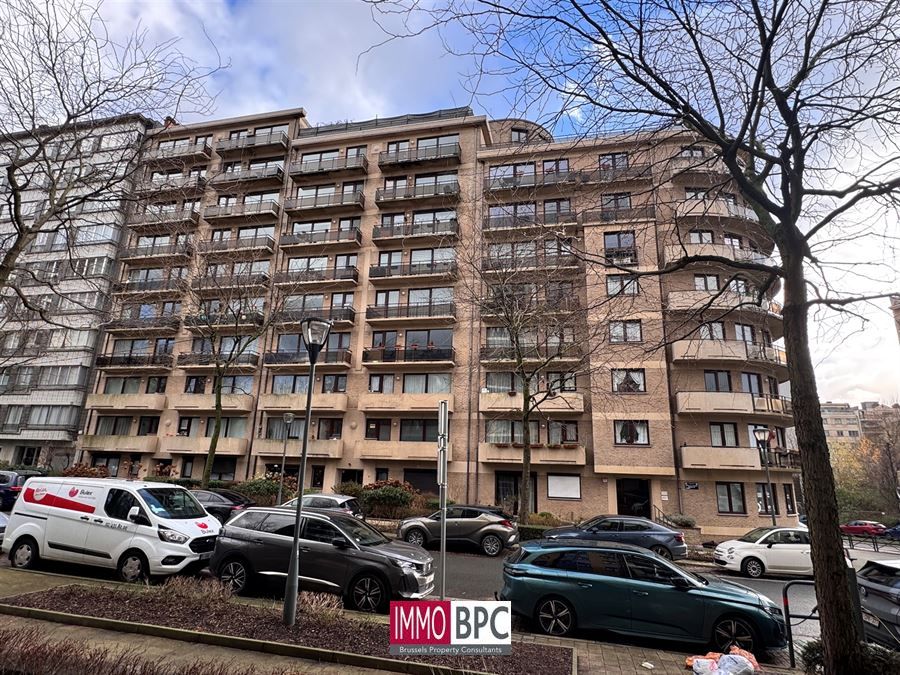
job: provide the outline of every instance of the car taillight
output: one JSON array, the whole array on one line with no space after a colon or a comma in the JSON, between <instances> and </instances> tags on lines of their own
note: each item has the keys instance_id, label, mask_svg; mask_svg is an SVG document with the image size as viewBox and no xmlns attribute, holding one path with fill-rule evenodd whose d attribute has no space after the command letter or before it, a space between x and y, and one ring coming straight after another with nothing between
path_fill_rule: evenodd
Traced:
<instances>
[{"instance_id":1,"label":"car taillight","mask_svg":"<svg viewBox=\"0 0 900 675\"><path fill-rule=\"evenodd\" d=\"M20 486L13 486L9 488L11 492L20 492L22 489L22 487Z\"/></svg>"},{"instance_id":2,"label":"car taillight","mask_svg":"<svg viewBox=\"0 0 900 675\"><path fill-rule=\"evenodd\" d=\"M675 538L676 542L680 543L684 543L684 537L683 533L680 533L680 532L675 534Z\"/></svg>"},{"instance_id":3,"label":"car taillight","mask_svg":"<svg viewBox=\"0 0 900 675\"><path fill-rule=\"evenodd\" d=\"M500 525L509 528L513 528L513 524L508 520L504 520L506 519L500 521Z\"/></svg>"}]
</instances>

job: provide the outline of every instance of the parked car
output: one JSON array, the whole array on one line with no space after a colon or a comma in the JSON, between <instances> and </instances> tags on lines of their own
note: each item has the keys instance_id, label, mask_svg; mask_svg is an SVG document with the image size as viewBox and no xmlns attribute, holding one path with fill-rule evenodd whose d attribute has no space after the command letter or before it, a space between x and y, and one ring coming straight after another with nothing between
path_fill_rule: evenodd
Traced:
<instances>
[{"instance_id":1,"label":"parked car","mask_svg":"<svg viewBox=\"0 0 900 675\"><path fill-rule=\"evenodd\" d=\"M813 570L808 529L802 528L783 528L761 527L750 531L741 538L722 542L714 549L714 563L730 570L740 572L752 578L758 578L767 572L806 575L813 575Z\"/></svg>"},{"instance_id":2,"label":"parked car","mask_svg":"<svg viewBox=\"0 0 900 675\"><path fill-rule=\"evenodd\" d=\"M575 539L593 541L606 541L630 544L648 549L661 556L671 560L684 558L688 555L683 533L676 531L645 518L629 516L603 515L570 527L555 528L545 531L544 537L548 539Z\"/></svg>"},{"instance_id":3,"label":"parked car","mask_svg":"<svg viewBox=\"0 0 900 675\"><path fill-rule=\"evenodd\" d=\"M511 516L496 507L491 507L472 505L455 505L447 508L447 519L446 528L448 541L465 541L479 546L482 552L492 557L500 554L504 548L512 546L518 542L518 527ZM437 511L429 516L404 519L398 526L398 537L417 546L425 546L439 540L441 511Z\"/></svg>"},{"instance_id":4,"label":"parked car","mask_svg":"<svg viewBox=\"0 0 900 675\"><path fill-rule=\"evenodd\" d=\"M0 552L8 554L13 567L27 569L35 567L41 558L116 569L120 578L129 582L145 579L152 575L169 575L189 569L198 569L207 566L221 524L206 512L189 491L179 486L140 481L80 478L49 478L39 477L28 481L11 514Z\"/></svg>"},{"instance_id":5,"label":"parked car","mask_svg":"<svg viewBox=\"0 0 900 675\"><path fill-rule=\"evenodd\" d=\"M885 525L879 522L862 520L854 520L840 526L841 534L872 536L882 536L887 529Z\"/></svg>"},{"instance_id":6,"label":"parked car","mask_svg":"<svg viewBox=\"0 0 900 675\"><path fill-rule=\"evenodd\" d=\"M417 599L427 597L434 589L433 559L431 555L417 546L390 540L366 523L348 514L322 509L304 511L300 537L300 579L302 589L340 594L348 607L361 611L386 612L391 599ZM237 593L242 593L252 585L258 575L286 578L293 541L295 515L279 507L265 508L256 507L242 511L224 527L216 543L210 567L217 576Z\"/></svg>"},{"instance_id":7,"label":"parked car","mask_svg":"<svg viewBox=\"0 0 900 675\"><path fill-rule=\"evenodd\" d=\"M5 532L8 522L8 518L6 514L0 512L0 547L3 541Z\"/></svg>"},{"instance_id":8,"label":"parked car","mask_svg":"<svg viewBox=\"0 0 900 675\"><path fill-rule=\"evenodd\" d=\"M256 505L256 502L246 496L232 490L216 488L196 489L190 491L210 515L214 516L223 524L229 520L234 514L242 510Z\"/></svg>"},{"instance_id":9,"label":"parked car","mask_svg":"<svg viewBox=\"0 0 900 675\"><path fill-rule=\"evenodd\" d=\"M304 509L308 507L337 510L354 516L363 519L364 517L360 504L357 498L351 496L335 494L311 494L303 496L303 505ZM296 508L297 499L293 498L281 506L288 508Z\"/></svg>"},{"instance_id":10,"label":"parked car","mask_svg":"<svg viewBox=\"0 0 900 675\"><path fill-rule=\"evenodd\" d=\"M892 560L868 561L857 573L864 630L866 639L894 650L900 650L900 562Z\"/></svg>"},{"instance_id":11,"label":"parked car","mask_svg":"<svg viewBox=\"0 0 900 675\"><path fill-rule=\"evenodd\" d=\"M0 511L10 511L12 508L26 481L30 478L36 476L42 476L42 472L29 470L21 470L15 471L5 470L0 472Z\"/></svg>"},{"instance_id":12,"label":"parked car","mask_svg":"<svg viewBox=\"0 0 900 675\"><path fill-rule=\"evenodd\" d=\"M549 635L566 636L580 628L605 630L625 634L707 644L720 652L728 652L731 644L756 653L785 646L785 625L781 608L767 597L748 588L725 580L704 577L687 571L644 548L612 542L567 540L527 541L504 562L504 584L498 599L510 601L514 613L532 620L536 630Z\"/></svg>"},{"instance_id":13,"label":"parked car","mask_svg":"<svg viewBox=\"0 0 900 675\"><path fill-rule=\"evenodd\" d=\"M900 522L892 527L885 530L881 536L894 540L900 540Z\"/></svg>"}]
</instances>

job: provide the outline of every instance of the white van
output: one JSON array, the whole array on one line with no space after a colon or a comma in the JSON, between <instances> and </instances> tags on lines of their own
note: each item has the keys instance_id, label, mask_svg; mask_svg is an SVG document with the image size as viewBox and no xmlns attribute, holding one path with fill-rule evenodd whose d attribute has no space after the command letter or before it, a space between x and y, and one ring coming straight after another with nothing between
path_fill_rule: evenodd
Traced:
<instances>
[{"instance_id":1,"label":"white van","mask_svg":"<svg viewBox=\"0 0 900 675\"><path fill-rule=\"evenodd\" d=\"M220 528L219 520L207 513L187 489L169 484L124 480L79 478L35 478L26 482L10 516L0 552L8 554L13 567L25 569L34 567L41 558L117 569L120 578L126 581L137 581L152 575L168 575L205 566L212 553Z\"/></svg>"}]
</instances>

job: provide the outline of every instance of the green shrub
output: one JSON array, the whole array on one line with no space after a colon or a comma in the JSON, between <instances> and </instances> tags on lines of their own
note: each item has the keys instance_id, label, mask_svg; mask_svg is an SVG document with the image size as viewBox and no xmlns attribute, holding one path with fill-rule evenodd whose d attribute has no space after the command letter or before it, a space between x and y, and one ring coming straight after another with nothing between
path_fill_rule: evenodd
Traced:
<instances>
[{"instance_id":1,"label":"green shrub","mask_svg":"<svg viewBox=\"0 0 900 675\"><path fill-rule=\"evenodd\" d=\"M868 675L895 675L900 672L900 653L876 645L863 642L861 643L863 654L861 662L857 664L856 672ZM800 649L800 657L804 667L804 672L810 675L818 675L825 672L824 667L824 649L820 639L814 639L804 644Z\"/></svg>"},{"instance_id":2,"label":"green shrub","mask_svg":"<svg viewBox=\"0 0 900 675\"><path fill-rule=\"evenodd\" d=\"M528 525L532 525L550 527L556 527L561 525L563 523L555 516L548 512L542 512L537 514L532 514L529 518Z\"/></svg>"},{"instance_id":3,"label":"green shrub","mask_svg":"<svg viewBox=\"0 0 900 675\"><path fill-rule=\"evenodd\" d=\"M671 514L667 516L668 520L673 524L679 527L692 528L696 526L696 521L693 517L680 514Z\"/></svg>"},{"instance_id":4,"label":"green shrub","mask_svg":"<svg viewBox=\"0 0 900 675\"><path fill-rule=\"evenodd\" d=\"M523 524L519 523L518 528L520 541L524 541L542 539L546 531L553 528L550 526Z\"/></svg>"},{"instance_id":5,"label":"green shrub","mask_svg":"<svg viewBox=\"0 0 900 675\"><path fill-rule=\"evenodd\" d=\"M438 497L429 496L424 499L424 509L429 510L429 514L439 509L440 509L440 498ZM447 499L447 505L449 506L457 503L453 500Z\"/></svg>"},{"instance_id":6,"label":"green shrub","mask_svg":"<svg viewBox=\"0 0 900 675\"><path fill-rule=\"evenodd\" d=\"M353 482L344 482L333 486L334 493L359 498L361 497L363 489L361 484Z\"/></svg>"},{"instance_id":7,"label":"green shrub","mask_svg":"<svg viewBox=\"0 0 900 675\"><path fill-rule=\"evenodd\" d=\"M387 486L374 489L367 489L362 492L361 499L365 514L378 518L397 518L405 516L408 507L412 504L414 495L402 487L392 486Z\"/></svg>"}]
</instances>

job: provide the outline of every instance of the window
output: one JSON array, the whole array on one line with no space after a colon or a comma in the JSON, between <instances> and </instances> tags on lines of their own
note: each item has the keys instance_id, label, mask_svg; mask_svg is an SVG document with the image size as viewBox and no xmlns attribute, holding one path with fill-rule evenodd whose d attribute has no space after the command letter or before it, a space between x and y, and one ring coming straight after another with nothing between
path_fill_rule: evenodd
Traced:
<instances>
[{"instance_id":1,"label":"window","mask_svg":"<svg viewBox=\"0 0 900 675\"><path fill-rule=\"evenodd\" d=\"M322 393L342 393L346 392L347 378L346 374L336 374L323 375Z\"/></svg>"},{"instance_id":2,"label":"window","mask_svg":"<svg viewBox=\"0 0 900 675\"><path fill-rule=\"evenodd\" d=\"M614 425L615 437L614 444L637 445L649 445L649 425L648 421L623 420L615 420Z\"/></svg>"},{"instance_id":3,"label":"window","mask_svg":"<svg viewBox=\"0 0 900 675\"><path fill-rule=\"evenodd\" d=\"M742 391L746 393L751 393L758 396L762 394L762 379L759 374L753 373L741 372L741 381Z\"/></svg>"},{"instance_id":4,"label":"window","mask_svg":"<svg viewBox=\"0 0 900 675\"><path fill-rule=\"evenodd\" d=\"M631 209L631 195L628 193L615 193L613 194L609 194L601 195L601 202L602 210L606 211L610 211Z\"/></svg>"},{"instance_id":5,"label":"window","mask_svg":"<svg viewBox=\"0 0 900 675\"><path fill-rule=\"evenodd\" d=\"M107 516L111 518L124 521L128 521L128 513L133 506L139 506L137 500L129 491L113 488L109 492L105 502L104 509Z\"/></svg>"},{"instance_id":6,"label":"window","mask_svg":"<svg viewBox=\"0 0 900 675\"><path fill-rule=\"evenodd\" d=\"M548 443L557 445L565 443L578 443L578 425L577 421L559 421L555 420L548 423Z\"/></svg>"},{"instance_id":7,"label":"window","mask_svg":"<svg viewBox=\"0 0 900 675\"><path fill-rule=\"evenodd\" d=\"M623 169L629 167L629 154L626 152L615 152L611 153L604 153L599 156L599 168L602 170L608 170Z\"/></svg>"},{"instance_id":8,"label":"window","mask_svg":"<svg viewBox=\"0 0 900 675\"><path fill-rule=\"evenodd\" d=\"M705 151L704 147L700 146L685 146L681 148L678 156L685 158L703 158L705 155Z\"/></svg>"},{"instance_id":9,"label":"window","mask_svg":"<svg viewBox=\"0 0 900 675\"><path fill-rule=\"evenodd\" d=\"M381 468L377 467L375 470L375 478L376 482L389 480L389 468Z\"/></svg>"},{"instance_id":10,"label":"window","mask_svg":"<svg viewBox=\"0 0 900 675\"><path fill-rule=\"evenodd\" d=\"M700 291L715 291L719 290L719 279L718 275L712 274L694 274L694 289Z\"/></svg>"},{"instance_id":11,"label":"window","mask_svg":"<svg viewBox=\"0 0 900 675\"><path fill-rule=\"evenodd\" d=\"M204 394L206 387L206 376L187 376L185 383L185 393L194 394Z\"/></svg>"},{"instance_id":12,"label":"window","mask_svg":"<svg viewBox=\"0 0 900 675\"><path fill-rule=\"evenodd\" d=\"M91 459L91 466L96 467L102 466L107 468L110 477L117 477L120 463L120 455L93 455Z\"/></svg>"},{"instance_id":13,"label":"window","mask_svg":"<svg viewBox=\"0 0 900 675\"><path fill-rule=\"evenodd\" d=\"M324 465L311 465L311 479L310 486L314 489L322 489L324 485L325 467Z\"/></svg>"},{"instance_id":14,"label":"window","mask_svg":"<svg viewBox=\"0 0 900 675\"><path fill-rule=\"evenodd\" d=\"M641 521L636 521L624 520L622 523L622 532L634 532L647 531L651 530L651 526Z\"/></svg>"},{"instance_id":15,"label":"window","mask_svg":"<svg viewBox=\"0 0 900 675\"><path fill-rule=\"evenodd\" d=\"M308 374L285 375L273 375L272 382L272 393L282 395L307 393L309 378Z\"/></svg>"},{"instance_id":16,"label":"window","mask_svg":"<svg viewBox=\"0 0 900 675\"><path fill-rule=\"evenodd\" d=\"M524 443L524 428L521 421L513 420L486 420L485 425L486 434L485 439L487 443ZM533 420L529 424L530 443L539 443L539 421Z\"/></svg>"},{"instance_id":17,"label":"window","mask_svg":"<svg viewBox=\"0 0 900 675\"><path fill-rule=\"evenodd\" d=\"M794 498L793 485L789 484L784 484L783 487L786 512L788 514L796 514L796 506Z\"/></svg>"},{"instance_id":18,"label":"window","mask_svg":"<svg viewBox=\"0 0 900 675\"><path fill-rule=\"evenodd\" d=\"M167 382L167 376L149 376L147 382L146 393L150 394L165 393Z\"/></svg>"},{"instance_id":19,"label":"window","mask_svg":"<svg viewBox=\"0 0 900 675\"><path fill-rule=\"evenodd\" d=\"M220 436L228 438L241 438L246 436L247 424L247 417L228 417L222 416L221 423ZM206 424L206 436L211 437L215 423L215 418L208 416Z\"/></svg>"},{"instance_id":20,"label":"window","mask_svg":"<svg viewBox=\"0 0 900 675\"><path fill-rule=\"evenodd\" d=\"M511 133L511 139L513 143L526 143L528 140L528 130L519 128L512 128Z\"/></svg>"},{"instance_id":21,"label":"window","mask_svg":"<svg viewBox=\"0 0 900 675\"><path fill-rule=\"evenodd\" d=\"M330 544L335 538L346 539L330 522L312 518L306 518L301 539Z\"/></svg>"},{"instance_id":22,"label":"window","mask_svg":"<svg viewBox=\"0 0 900 675\"><path fill-rule=\"evenodd\" d=\"M612 391L618 393L635 393L646 392L645 369L612 369Z\"/></svg>"},{"instance_id":23,"label":"window","mask_svg":"<svg viewBox=\"0 0 900 675\"><path fill-rule=\"evenodd\" d=\"M637 278L629 275L619 274L615 274L606 276L607 293L609 296L622 295L629 295L634 296L639 294L639 284Z\"/></svg>"},{"instance_id":24,"label":"window","mask_svg":"<svg viewBox=\"0 0 900 675\"><path fill-rule=\"evenodd\" d=\"M269 416L267 420L266 433L266 438L269 439L283 440L285 436L285 430L286 426L282 417ZM295 419L288 429L288 439L298 440L304 435L305 419Z\"/></svg>"},{"instance_id":25,"label":"window","mask_svg":"<svg viewBox=\"0 0 900 675\"><path fill-rule=\"evenodd\" d=\"M130 435L130 431L132 423L132 417L128 416L104 416L102 415L97 417L96 429L95 433L98 435Z\"/></svg>"},{"instance_id":26,"label":"window","mask_svg":"<svg viewBox=\"0 0 900 675\"><path fill-rule=\"evenodd\" d=\"M369 392L374 393L390 394L394 392L394 374L370 374L369 379Z\"/></svg>"},{"instance_id":27,"label":"window","mask_svg":"<svg viewBox=\"0 0 900 675\"><path fill-rule=\"evenodd\" d=\"M735 323L735 336L737 340L743 341L749 343L755 343L755 330L753 326L739 323Z\"/></svg>"},{"instance_id":28,"label":"window","mask_svg":"<svg viewBox=\"0 0 900 675\"><path fill-rule=\"evenodd\" d=\"M248 394L252 393L253 385L253 376L247 375L239 375L235 376L225 376L221 378L221 386L223 394Z\"/></svg>"},{"instance_id":29,"label":"window","mask_svg":"<svg viewBox=\"0 0 900 675\"><path fill-rule=\"evenodd\" d=\"M317 438L321 440L327 440L340 439L342 434L342 418L321 418L318 422L318 429Z\"/></svg>"},{"instance_id":30,"label":"window","mask_svg":"<svg viewBox=\"0 0 900 675\"><path fill-rule=\"evenodd\" d=\"M581 499L580 475L570 475L548 474L547 479L547 497L550 499Z\"/></svg>"},{"instance_id":31,"label":"window","mask_svg":"<svg viewBox=\"0 0 900 675\"><path fill-rule=\"evenodd\" d=\"M141 416L139 419L139 423L137 435L140 436L150 436L158 434L159 420L159 416Z\"/></svg>"},{"instance_id":32,"label":"window","mask_svg":"<svg viewBox=\"0 0 900 675\"><path fill-rule=\"evenodd\" d=\"M640 555L626 554L625 559L627 568L633 580L664 585L672 585L674 578L681 576L672 569L650 558Z\"/></svg>"},{"instance_id":33,"label":"window","mask_svg":"<svg viewBox=\"0 0 900 675\"><path fill-rule=\"evenodd\" d=\"M705 340L724 340L724 322L708 322L700 325L699 330L700 339Z\"/></svg>"},{"instance_id":34,"label":"window","mask_svg":"<svg viewBox=\"0 0 900 675\"><path fill-rule=\"evenodd\" d=\"M731 392L731 388L730 371L704 371L705 392Z\"/></svg>"},{"instance_id":35,"label":"window","mask_svg":"<svg viewBox=\"0 0 900 675\"><path fill-rule=\"evenodd\" d=\"M577 390L577 379L575 373L549 372L547 375L547 386L549 390L560 392L573 392Z\"/></svg>"},{"instance_id":36,"label":"window","mask_svg":"<svg viewBox=\"0 0 900 675\"><path fill-rule=\"evenodd\" d=\"M430 373L426 374L405 374L403 380L403 392L415 394L424 393L449 393L451 390L451 377L449 373Z\"/></svg>"},{"instance_id":37,"label":"window","mask_svg":"<svg viewBox=\"0 0 900 675\"><path fill-rule=\"evenodd\" d=\"M777 496L777 492L770 491L770 485L766 483L756 483L756 493L758 513L770 515L773 502L776 515L780 515L780 511Z\"/></svg>"},{"instance_id":38,"label":"window","mask_svg":"<svg viewBox=\"0 0 900 675\"><path fill-rule=\"evenodd\" d=\"M710 429L711 445L715 447L738 447L738 438L737 425L734 423L710 423Z\"/></svg>"},{"instance_id":39,"label":"window","mask_svg":"<svg viewBox=\"0 0 900 675\"><path fill-rule=\"evenodd\" d=\"M729 514L737 514L746 515L746 509L744 499L743 484L739 482L716 482L717 506L718 513Z\"/></svg>"},{"instance_id":40,"label":"window","mask_svg":"<svg viewBox=\"0 0 900 675\"><path fill-rule=\"evenodd\" d=\"M631 342L642 342L642 328L640 320L627 320L623 321L610 321L610 342L616 343Z\"/></svg>"},{"instance_id":41,"label":"window","mask_svg":"<svg viewBox=\"0 0 900 675\"><path fill-rule=\"evenodd\" d=\"M233 481L234 479L236 470L237 458L233 457L216 457L213 462L210 476L210 480Z\"/></svg>"},{"instance_id":42,"label":"window","mask_svg":"<svg viewBox=\"0 0 900 675\"><path fill-rule=\"evenodd\" d=\"M421 442L436 442L438 437L438 421L435 419L401 419L400 424L400 441Z\"/></svg>"},{"instance_id":43,"label":"window","mask_svg":"<svg viewBox=\"0 0 900 675\"><path fill-rule=\"evenodd\" d=\"M563 159L545 160L542 163L542 172L545 174L549 174L556 173L565 174L569 172L569 164L568 159L562 158Z\"/></svg>"},{"instance_id":44,"label":"window","mask_svg":"<svg viewBox=\"0 0 900 675\"><path fill-rule=\"evenodd\" d=\"M365 438L369 440L386 441L391 440L391 419L374 419L366 418L366 425Z\"/></svg>"},{"instance_id":45,"label":"window","mask_svg":"<svg viewBox=\"0 0 900 675\"><path fill-rule=\"evenodd\" d=\"M107 377L104 384L103 394L134 394L139 393L141 380L140 377Z\"/></svg>"}]
</instances>

